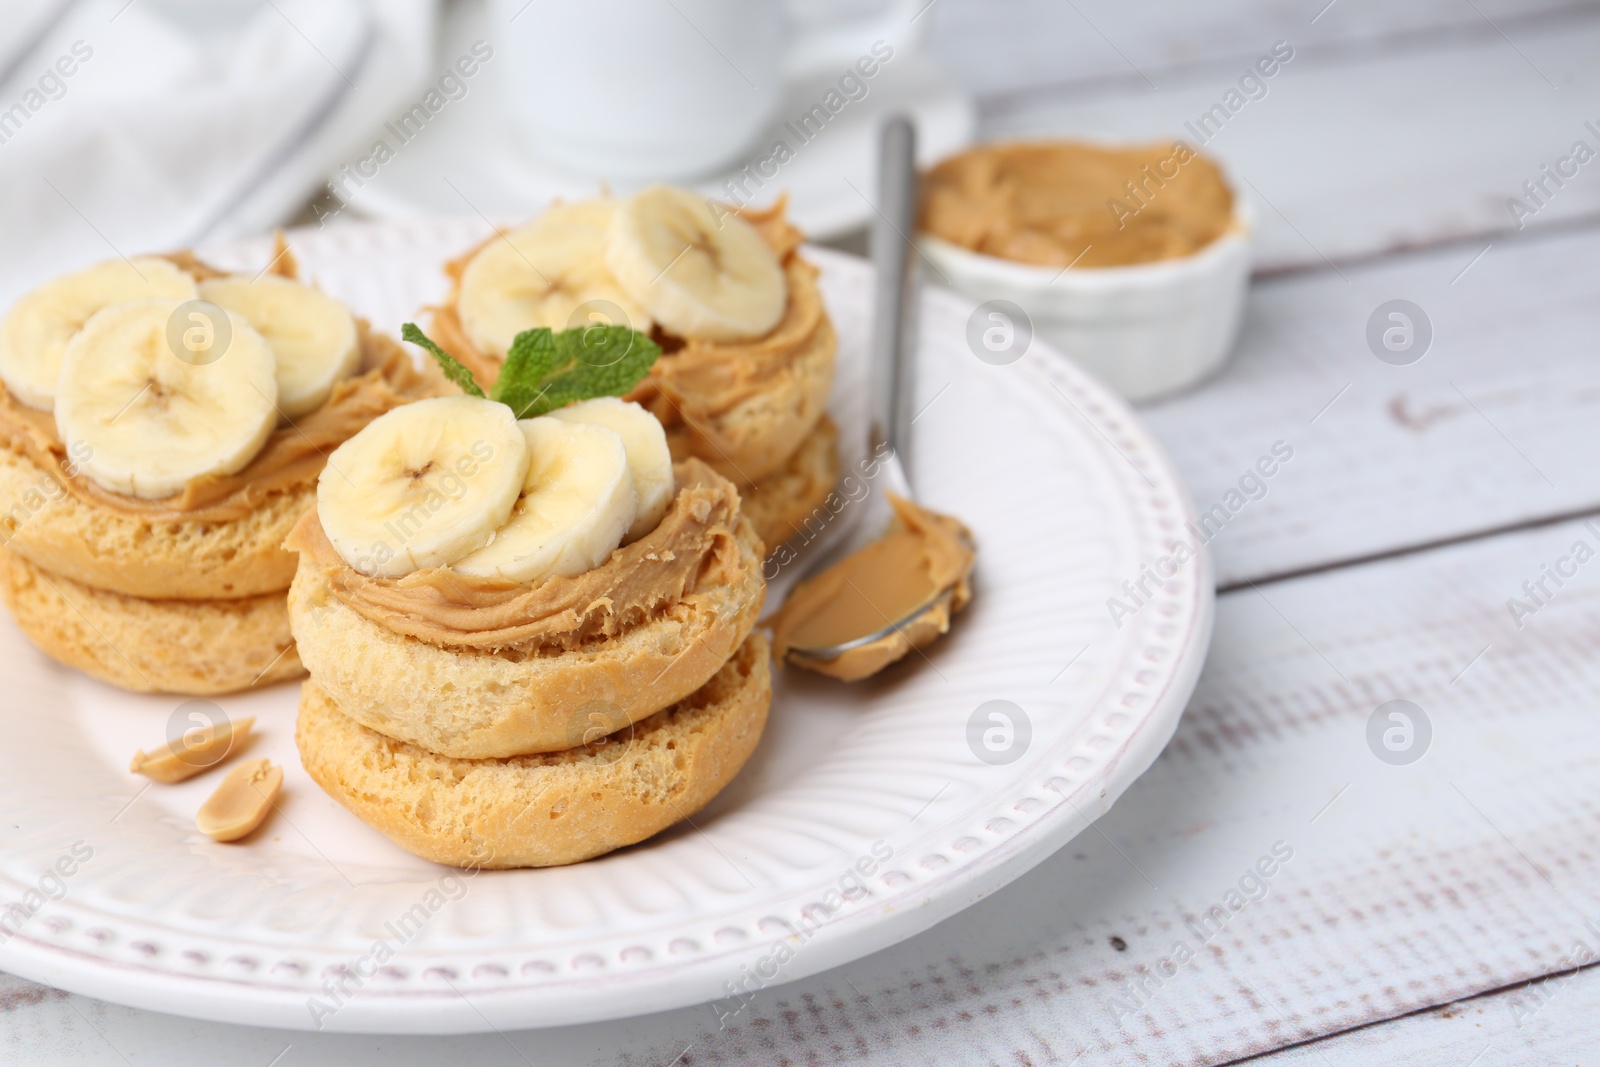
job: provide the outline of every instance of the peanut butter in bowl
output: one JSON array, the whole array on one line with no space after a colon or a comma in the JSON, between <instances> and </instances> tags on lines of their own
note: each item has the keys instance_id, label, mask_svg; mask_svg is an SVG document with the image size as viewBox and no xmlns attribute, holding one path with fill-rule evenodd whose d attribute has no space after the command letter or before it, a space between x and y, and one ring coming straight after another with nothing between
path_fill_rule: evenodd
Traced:
<instances>
[{"instance_id":1,"label":"peanut butter in bowl","mask_svg":"<svg viewBox=\"0 0 1600 1067\"><path fill-rule=\"evenodd\" d=\"M927 233L975 252L1017 262L1049 267L1113 267L1150 263L1194 254L1228 231L1234 220L1234 197L1216 164L1179 141L1112 147L1080 142L1003 142L979 147L942 161L923 178L920 226Z\"/></svg>"},{"instance_id":2,"label":"peanut butter in bowl","mask_svg":"<svg viewBox=\"0 0 1600 1067\"><path fill-rule=\"evenodd\" d=\"M1005 335L1047 343L1133 401L1149 400L1193 385L1220 368L1234 346L1250 272L1251 213L1216 161L1178 140L1108 144L1059 140L1003 142L978 146L938 163L921 178L918 246L937 278L978 302L975 337L999 315L1013 326ZM1028 355L1025 350L999 354L973 351L983 361L1004 365Z\"/></svg>"}]
</instances>

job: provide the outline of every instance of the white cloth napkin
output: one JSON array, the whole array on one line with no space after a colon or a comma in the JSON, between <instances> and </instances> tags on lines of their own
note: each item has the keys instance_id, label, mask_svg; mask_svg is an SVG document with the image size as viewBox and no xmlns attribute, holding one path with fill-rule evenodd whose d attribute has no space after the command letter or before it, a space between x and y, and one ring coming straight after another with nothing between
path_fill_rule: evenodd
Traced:
<instances>
[{"instance_id":1,"label":"white cloth napkin","mask_svg":"<svg viewBox=\"0 0 1600 1067\"><path fill-rule=\"evenodd\" d=\"M16 64L28 55L41 39L66 12L70 5L60 0L8 0L4 19L0 21L0 84L9 81Z\"/></svg>"},{"instance_id":2,"label":"white cloth napkin","mask_svg":"<svg viewBox=\"0 0 1600 1067\"><path fill-rule=\"evenodd\" d=\"M0 307L53 273L112 257L168 250L264 230L293 214L317 190L323 176L425 78L431 64L437 16L435 0L13 0L25 13L0 32L0 230L6 250L0 257Z\"/></svg>"}]
</instances>

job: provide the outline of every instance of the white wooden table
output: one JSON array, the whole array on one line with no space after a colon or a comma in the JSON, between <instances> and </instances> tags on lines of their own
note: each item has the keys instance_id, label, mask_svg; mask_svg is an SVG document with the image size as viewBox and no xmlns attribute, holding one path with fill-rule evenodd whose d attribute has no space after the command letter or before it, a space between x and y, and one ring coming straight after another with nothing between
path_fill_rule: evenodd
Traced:
<instances>
[{"instance_id":1,"label":"white wooden table","mask_svg":"<svg viewBox=\"0 0 1600 1067\"><path fill-rule=\"evenodd\" d=\"M296 1035L138 1013L0 976L0 1062L11 1064L657 1064L1158 1064L1403 1062L1446 1065L1591 1062L1600 1056L1600 896L1600 560L1555 583L1544 576L1581 542L1600 550L1600 342L1600 160L1586 165L1518 228L1505 202L1581 139L1600 150L1600 4L1546 0L1244 0L1199 5L1180 0L933 0L930 44L979 98L982 134L1180 135L1279 40L1292 44L1295 58L1207 144L1247 186L1260 219L1260 269L1236 359L1216 381L1145 412L1206 509L1281 440L1294 455L1211 544L1221 587L1214 646L1201 684L1170 748L1107 816L1022 880L929 932L846 968L770 990L725 1031L706 1008L563 1030L439 1039ZM1435 331L1430 352L1408 367L1381 363L1364 338L1377 306L1400 297L1422 306ZM1433 726L1425 756L1405 766L1381 761L1367 742L1369 716L1395 698L1415 702ZM1244 886L1257 899L1213 928L1196 927L1274 847L1293 856ZM1510 597L1538 609L1515 619Z\"/></svg>"}]
</instances>

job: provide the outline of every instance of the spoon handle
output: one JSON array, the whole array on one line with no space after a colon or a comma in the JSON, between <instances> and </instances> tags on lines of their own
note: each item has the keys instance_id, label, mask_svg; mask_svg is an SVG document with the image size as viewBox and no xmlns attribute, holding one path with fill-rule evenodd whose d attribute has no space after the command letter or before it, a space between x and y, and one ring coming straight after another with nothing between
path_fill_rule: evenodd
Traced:
<instances>
[{"instance_id":1,"label":"spoon handle","mask_svg":"<svg viewBox=\"0 0 1600 1067\"><path fill-rule=\"evenodd\" d=\"M916 211L915 128L907 116L895 115L885 121L880 136L878 168L878 207L870 233L870 251L876 274L876 301L870 357L869 399L872 415L872 446L886 442L897 456L908 481L911 473L908 451L912 415L910 407L914 393L914 362L911 354L916 310L914 266Z\"/></svg>"}]
</instances>

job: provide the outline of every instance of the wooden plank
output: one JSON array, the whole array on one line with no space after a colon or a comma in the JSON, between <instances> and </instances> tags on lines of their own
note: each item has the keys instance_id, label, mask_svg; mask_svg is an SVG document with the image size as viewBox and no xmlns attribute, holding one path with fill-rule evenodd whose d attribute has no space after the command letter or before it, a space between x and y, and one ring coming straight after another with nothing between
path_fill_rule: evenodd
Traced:
<instances>
[{"instance_id":1,"label":"wooden plank","mask_svg":"<svg viewBox=\"0 0 1600 1067\"><path fill-rule=\"evenodd\" d=\"M1404 4L1367 0L1233 0L1203 4L1174 0L1146 0L1136 5L1103 0L938 0L927 8L929 49L946 63L968 89L991 102L1014 99L1045 88L1079 92L1099 90L1108 80L1147 90L1146 76L1163 87L1171 74L1196 67L1251 61L1254 47L1282 38L1326 49L1355 46L1368 50L1408 47L1422 37L1438 39L1451 34L1498 38L1497 26L1513 36L1538 22L1592 9L1594 4L1559 0L1478 0L1476 7L1451 0L1417 0Z\"/></svg>"},{"instance_id":2,"label":"wooden plank","mask_svg":"<svg viewBox=\"0 0 1600 1067\"><path fill-rule=\"evenodd\" d=\"M1189 395L1147 408L1144 416L1169 448L1202 512L1224 504L1226 523L1210 544L1222 586L1600 506L1600 475L1590 458L1600 450L1600 365L1593 357L1600 307L1593 298L1593 279L1600 275L1600 240L1589 230L1499 243L1461 275L1481 246L1454 247L1345 270L1278 279L1254 286L1237 354L1221 376ZM1428 354L1410 366L1389 366L1369 350L1365 327L1379 305L1399 297L1421 305L1435 333ZM1294 452L1258 490L1250 483L1253 465L1280 440ZM1241 483L1266 495L1253 501L1237 495Z\"/></svg>"},{"instance_id":3,"label":"wooden plank","mask_svg":"<svg viewBox=\"0 0 1600 1067\"><path fill-rule=\"evenodd\" d=\"M1600 968L1590 968L1447 1005L1373 1027L1364 1028L1249 1060L1252 1067L1324 1067L1331 1063L1404 1063L1412 1067L1493 1067L1509 1063L1591 1064L1600 1045Z\"/></svg>"},{"instance_id":4,"label":"wooden plank","mask_svg":"<svg viewBox=\"0 0 1600 1067\"><path fill-rule=\"evenodd\" d=\"M1448 36L1437 43L1392 49L1349 47L1318 55L1315 35L1345 7L1341 4L1305 33L1256 29L1240 36L1251 52L1228 67L1209 67L1161 78L1159 91L1140 80L1116 92L1028 94L983 111L980 136L1071 135L1114 139L1183 137L1223 159L1253 202L1258 218L1258 266L1268 271L1311 268L1410 247L1495 235L1600 216L1600 162L1566 165L1576 175L1533 202L1521 187L1567 156L1578 139L1600 152L1600 67L1591 60L1600 44L1600 14L1593 11L1534 21L1504 38L1499 32ZM1251 101L1242 97L1221 128L1195 125L1236 86L1250 62L1281 38L1298 50ZM1536 213L1514 217L1506 202L1518 196Z\"/></svg>"},{"instance_id":5,"label":"wooden plank","mask_svg":"<svg viewBox=\"0 0 1600 1067\"><path fill-rule=\"evenodd\" d=\"M1566 969L1576 938L1600 948L1600 803L1592 774L1600 743L1587 716L1600 676L1594 624L1600 617L1600 562L1589 564L1517 630L1504 601L1580 538L1600 547L1597 531L1569 524L1290 582L1221 598L1213 657L1170 748L1102 821L1027 876L931 931L851 966L762 992L722 1030L707 1006L632 1021L511 1035L522 1054L537 1062L674 1063L753 1062L1047 1064L1218 1064ZM336 1063L364 1044L359 1038L281 1034L183 1021L80 1003L112 1045L126 1051L178 1047L170 1063L197 1064L224 1042L265 1063L292 1041L297 1064ZM1412 699L1432 721L1432 739L1421 761L1401 767L1380 760L1367 745L1367 722L1380 702ZM30 1007L10 1029L19 1048L50 1048L62 1024L87 1046L101 1040L72 1014L79 1001ZM397 1066L466 1055L506 1057L500 1036L392 1042ZM1259 898L1233 911L1234 893Z\"/></svg>"}]
</instances>

